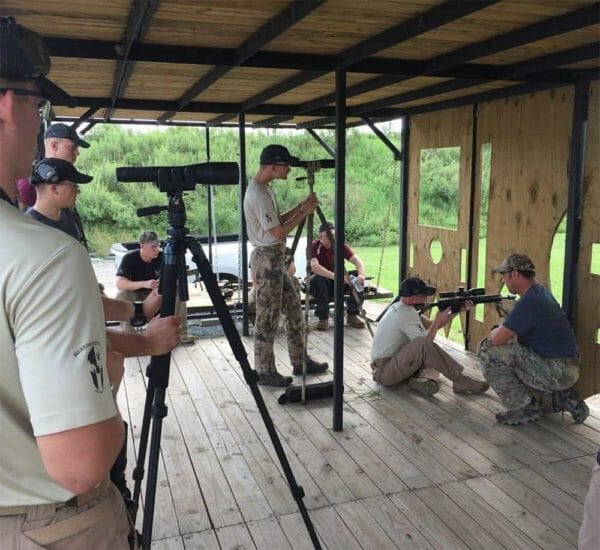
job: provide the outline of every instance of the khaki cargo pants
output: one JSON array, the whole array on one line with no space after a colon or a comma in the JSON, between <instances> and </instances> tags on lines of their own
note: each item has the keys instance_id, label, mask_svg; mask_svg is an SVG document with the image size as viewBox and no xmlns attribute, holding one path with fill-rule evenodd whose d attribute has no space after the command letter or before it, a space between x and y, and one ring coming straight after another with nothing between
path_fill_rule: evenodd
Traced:
<instances>
[{"instance_id":1,"label":"khaki cargo pants","mask_svg":"<svg viewBox=\"0 0 600 550\"><path fill-rule=\"evenodd\" d=\"M100 491L87 501L80 496L67 503L4 508L0 507L0 547L9 550L37 550L41 549L60 550L129 550L128 536L130 532L130 524L122 497L113 483L106 482Z\"/></svg>"},{"instance_id":2,"label":"khaki cargo pants","mask_svg":"<svg viewBox=\"0 0 600 550\"><path fill-rule=\"evenodd\" d=\"M116 294L116 299L131 302L140 301L144 301L148 295L148 291L136 290L121 290ZM183 320L182 327L183 334L187 334L187 308L186 303L179 300L178 293L177 295L175 306L175 315L181 316ZM121 330L133 334L137 332L135 328L127 321L121 323Z\"/></svg>"}]
</instances>

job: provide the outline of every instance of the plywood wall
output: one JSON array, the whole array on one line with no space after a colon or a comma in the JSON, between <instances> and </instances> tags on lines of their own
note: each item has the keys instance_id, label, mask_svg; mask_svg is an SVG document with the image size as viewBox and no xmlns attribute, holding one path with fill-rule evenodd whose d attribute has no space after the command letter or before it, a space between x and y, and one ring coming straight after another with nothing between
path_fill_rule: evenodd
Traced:
<instances>
[{"instance_id":1,"label":"plywood wall","mask_svg":"<svg viewBox=\"0 0 600 550\"><path fill-rule=\"evenodd\" d=\"M600 275L590 273L591 265L592 245L600 246L600 85L596 80L591 87L589 107L585 163L582 225L581 232L579 266L578 291L576 310L575 328L582 358L583 371L579 386L581 394L585 396L600 393L600 344L596 343L597 332L600 328Z\"/></svg>"},{"instance_id":2,"label":"plywood wall","mask_svg":"<svg viewBox=\"0 0 600 550\"><path fill-rule=\"evenodd\" d=\"M504 257L512 253L526 253L535 263L538 281L548 287L550 255L554 234L567 208L568 170L573 104L573 87L566 87L548 91L480 104L477 128L478 154L483 143L491 143L491 161L486 258L477 258L472 268L476 273L477 261L485 263L485 287L488 292L496 293L499 289L499 277L491 274L491 269L499 265ZM488 334L491 327L499 322L499 316L493 307L486 306L484 323L472 320L470 328L472 334L471 347ZM478 158L477 191L478 197L481 177ZM479 223L479 213L477 209L476 228Z\"/></svg>"},{"instance_id":3,"label":"plywood wall","mask_svg":"<svg viewBox=\"0 0 600 550\"><path fill-rule=\"evenodd\" d=\"M484 263L486 292L498 293L500 280L490 272L506 255L517 252L529 255L536 266L538 280L549 287L550 255L555 232L567 209L570 147L574 89L570 86L481 104L477 114L476 131L475 187L471 190L471 146L474 127L471 106L421 115L411 118L410 148L408 236L413 248L413 264L407 272L421 277L439 289L453 289L466 283L461 277L461 249L467 249L469 233L468 218L470 196L474 193L473 241L472 262L470 269L472 285L476 284L478 264ZM600 87L595 82L591 94L586 155L585 188L577 314L575 328L582 355L583 373L579 386L582 394L586 396L600 392L600 345L595 342L600 323L600 276L589 273L592 243L600 243ZM461 146L459 219L457 231L423 226L418 224L419 164L421 148ZM491 166L487 229L487 246L485 258L478 258L479 213L481 175L481 146L491 143ZM479 342L501 319L493 306L485 306L484 322L480 322L473 317L469 320L470 349L474 350ZM444 253L440 263L434 264L429 252L430 241L436 238L441 241Z\"/></svg>"},{"instance_id":4,"label":"plywood wall","mask_svg":"<svg viewBox=\"0 0 600 550\"><path fill-rule=\"evenodd\" d=\"M408 270L409 276L418 276L435 286L440 290L453 290L466 283L461 280L461 249L467 250L468 234L469 191L471 184L472 116L472 108L470 106L411 117L411 129L409 151L409 184L408 237L413 249L413 265ZM419 225L418 215L420 170L420 150L444 147L460 147L459 196L457 230ZM439 239L442 247L442 257L438 264L434 263L430 253L430 244L433 239Z\"/></svg>"}]
</instances>

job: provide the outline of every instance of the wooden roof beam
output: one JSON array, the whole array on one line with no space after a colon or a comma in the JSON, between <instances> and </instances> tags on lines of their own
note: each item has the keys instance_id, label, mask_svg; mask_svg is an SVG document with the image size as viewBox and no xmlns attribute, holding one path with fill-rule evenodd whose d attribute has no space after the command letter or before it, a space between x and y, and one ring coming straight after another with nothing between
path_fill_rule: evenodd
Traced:
<instances>
[{"instance_id":1,"label":"wooden roof beam","mask_svg":"<svg viewBox=\"0 0 600 550\"><path fill-rule=\"evenodd\" d=\"M441 70L466 63L474 59L491 55L522 45L565 33L596 24L600 19L600 2L559 16L552 17L536 23L459 48L453 51L435 57L424 63L421 75L430 75ZM347 88L347 98L395 83L406 80L406 76L382 75ZM330 93L300 105L298 109L298 114L308 113L317 108L328 105L334 101L334 94Z\"/></svg>"},{"instance_id":2,"label":"wooden roof beam","mask_svg":"<svg viewBox=\"0 0 600 550\"><path fill-rule=\"evenodd\" d=\"M238 66L275 38L304 18L317 8L323 4L324 0L296 0L289 4L287 8L265 23L261 28L242 43L237 50L233 66ZM178 101L178 111L184 107L233 68L231 65L218 65L201 78L184 93ZM170 111L161 115L158 120L163 121L172 117L176 112Z\"/></svg>"},{"instance_id":3,"label":"wooden roof beam","mask_svg":"<svg viewBox=\"0 0 600 550\"><path fill-rule=\"evenodd\" d=\"M121 57L115 71L115 77L112 91L113 105L124 91L127 85L133 69L134 62L129 60L129 54L134 43L142 40L148 30L154 14L159 4L160 0L134 0L130 12L123 40L119 46ZM104 112L104 118L107 119L111 117L113 106Z\"/></svg>"},{"instance_id":4,"label":"wooden roof beam","mask_svg":"<svg viewBox=\"0 0 600 550\"><path fill-rule=\"evenodd\" d=\"M477 2L469 2L450 0L432 8L426 12L410 18L345 50L337 57L336 66L331 68L347 67L364 59L379 51L387 49L400 43L440 27L498 2L500 0L481 0ZM299 86L322 76L331 70L308 70L293 76L267 89L247 100L243 106L244 111L261 103L267 101Z\"/></svg>"},{"instance_id":5,"label":"wooden roof beam","mask_svg":"<svg viewBox=\"0 0 600 550\"><path fill-rule=\"evenodd\" d=\"M516 78L523 76L529 76L532 82L548 82L557 85L563 83L572 83L579 79L579 71L566 69L543 72L547 69L554 69L557 65L571 64L581 61L600 57L600 42L595 42L579 47L555 53L543 55L526 61L498 67L495 80L504 80L509 77ZM467 80L457 79L398 94L352 107L348 110L354 115L369 113L378 109L454 91L481 84L481 80ZM529 74L536 69L540 71Z\"/></svg>"}]
</instances>

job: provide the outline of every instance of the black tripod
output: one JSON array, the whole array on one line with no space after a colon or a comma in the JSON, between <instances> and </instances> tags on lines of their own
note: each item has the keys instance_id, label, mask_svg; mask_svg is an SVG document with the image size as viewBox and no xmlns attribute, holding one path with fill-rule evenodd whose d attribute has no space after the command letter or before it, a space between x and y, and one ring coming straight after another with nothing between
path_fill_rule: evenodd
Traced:
<instances>
[{"instance_id":1,"label":"black tripod","mask_svg":"<svg viewBox=\"0 0 600 550\"><path fill-rule=\"evenodd\" d=\"M150 207L137 215L149 215L167 209L168 217L168 237L164 250L164 256L160 286L162 295L161 316L168 316L174 313L177 288L179 288L180 300L186 301L188 297L185 256L186 248L190 250L235 357L240 364L245 380L250 388L289 485L315 549L320 549L321 545L303 501L304 491L297 483L257 384L258 375L250 366L245 349L225 301L221 293L214 273L200 243L189 235L186 226L186 213L181 189L168 191L169 203L167 207ZM149 434L151 430L142 536L142 548L150 550L162 425L162 420L167 414L165 396L169 381L170 353L162 356L153 356L147 368L148 384L137 461L133 476L135 481L133 499L137 506L139 500Z\"/></svg>"}]
</instances>

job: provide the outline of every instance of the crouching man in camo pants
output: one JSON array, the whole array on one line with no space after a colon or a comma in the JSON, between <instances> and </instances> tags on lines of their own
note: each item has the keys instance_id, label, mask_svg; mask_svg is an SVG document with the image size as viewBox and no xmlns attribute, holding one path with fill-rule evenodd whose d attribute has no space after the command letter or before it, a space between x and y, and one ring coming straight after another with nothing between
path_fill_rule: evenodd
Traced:
<instances>
[{"instance_id":1,"label":"crouching man in camo pants","mask_svg":"<svg viewBox=\"0 0 600 550\"><path fill-rule=\"evenodd\" d=\"M527 255L511 254L492 272L499 273L510 292L519 294L520 298L502 325L493 329L488 337L480 343L478 354L482 371L485 378L498 395L508 410L496 414L497 422L508 425L518 425L536 421L546 412L569 411L576 423L583 422L589 413L588 407L578 396L573 387L579 376L578 351L573 331L563 311L548 289L538 283L535 277L535 267Z\"/></svg>"}]
</instances>

